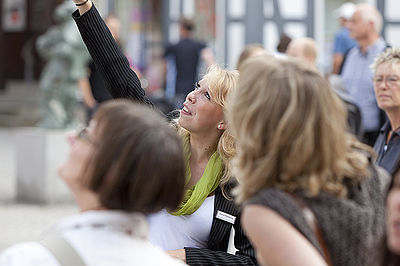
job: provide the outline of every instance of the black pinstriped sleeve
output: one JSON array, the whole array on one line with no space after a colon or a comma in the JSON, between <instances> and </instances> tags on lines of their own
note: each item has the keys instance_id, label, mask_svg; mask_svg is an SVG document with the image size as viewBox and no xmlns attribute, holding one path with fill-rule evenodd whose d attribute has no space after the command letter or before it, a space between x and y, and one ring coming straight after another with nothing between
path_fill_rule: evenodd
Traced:
<instances>
[{"instance_id":1,"label":"black pinstriped sleeve","mask_svg":"<svg viewBox=\"0 0 400 266\"><path fill-rule=\"evenodd\" d=\"M229 254L222 251L214 251L206 249L185 248L187 255L186 253L187 264L192 266L197 265L195 266L206 265L257 265L255 261L256 260L252 261L251 257Z\"/></svg>"},{"instance_id":2,"label":"black pinstriped sleeve","mask_svg":"<svg viewBox=\"0 0 400 266\"><path fill-rule=\"evenodd\" d=\"M89 11L80 16L78 10L73 13L73 17L81 34L83 40L87 47L89 52L93 59L105 82L107 88L110 92L113 98L127 98L148 104L153 105L146 95L135 72L130 67L127 59L115 41L103 20L94 5Z\"/></svg>"},{"instance_id":3,"label":"black pinstriped sleeve","mask_svg":"<svg viewBox=\"0 0 400 266\"><path fill-rule=\"evenodd\" d=\"M208 249L185 248L186 254L186 263L189 265L257 265L254 249L250 244L247 238L244 234L240 226L235 226L235 246L238 250L236 255L230 254L225 251L216 251Z\"/></svg>"}]
</instances>

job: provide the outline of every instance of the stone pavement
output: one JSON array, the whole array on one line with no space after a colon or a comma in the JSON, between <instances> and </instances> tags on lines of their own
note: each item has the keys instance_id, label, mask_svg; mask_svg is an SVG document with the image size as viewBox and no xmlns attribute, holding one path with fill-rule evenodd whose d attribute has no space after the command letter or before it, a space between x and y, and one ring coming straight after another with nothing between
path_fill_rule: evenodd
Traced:
<instances>
[{"instance_id":1,"label":"stone pavement","mask_svg":"<svg viewBox=\"0 0 400 266\"><path fill-rule=\"evenodd\" d=\"M11 128L0 128L0 251L13 244L24 241L36 240L40 239L42 233L61 218L77 212L77 207L73 204L43 205L23 204L15 202L15 163L14 140L14 130Z\"/></svg>"}]
</instances>

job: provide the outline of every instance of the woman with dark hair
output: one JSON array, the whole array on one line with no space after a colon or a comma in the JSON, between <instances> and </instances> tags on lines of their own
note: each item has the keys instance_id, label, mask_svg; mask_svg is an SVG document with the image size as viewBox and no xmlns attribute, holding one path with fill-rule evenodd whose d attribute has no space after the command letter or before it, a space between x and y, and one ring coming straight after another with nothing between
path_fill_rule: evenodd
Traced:
<instances>
[{"instance_id":1,"label":"woman with dark hair","mask_svg":"<svg viewBox=\"0 0 400 266\"><path fill-rule=\"evenodd\" d=\"M255 261L254 251L246 237L240 225L239 211L230 197L231 178L230 165L230 160L235 153L234 141L227 127L224 114L227 97L236 87L239 72L222 69L216 66L212 66L201 80L195 85L195 89L187 95L184 105L177 118L173 122L183 140L187 167L186 175L185 196L178 209L172 212L164 210L150 217L150 237L152 242L166 250L172 255L191 265L253 265ZM96 65L103 76L110 92L114 98L128 98L146 104L152 104L141 87L139 80L134 72L130 68L127 60L118 47L97 10L90 0L73 0L79 9L73 15L85 43ZM235 231L234 246L238 250L235 255L227 253L230 234L232 227Z\"/></svg>"},{"instance_id":2,"label":"woman with dark hair","mask_svg":"<svg viewBox=\"0 0 400 266\"><path fill-rule=\"evenodd\" d=\"M130 265L134 262L141 265L181 265L180 260L175 260L159 249L151 245L147 239L147 223L145 215L164 209L174 210L179 204L183 195L185 167L180 139L160 115L150 108L126 102L110 102L99 108L89 126L70 138L71 149L67 160L59 169L59 174L71 191L80 209L80 213L67 218L58 224L53 231L41 242L29 242L16 245L4 251L0 256L0 266L27 265L39 265L43 266L72 265L76 266L85 265L113 265L117 266ZM174 164L169 163L174 160Z\"/></svg>"}]
</instances>

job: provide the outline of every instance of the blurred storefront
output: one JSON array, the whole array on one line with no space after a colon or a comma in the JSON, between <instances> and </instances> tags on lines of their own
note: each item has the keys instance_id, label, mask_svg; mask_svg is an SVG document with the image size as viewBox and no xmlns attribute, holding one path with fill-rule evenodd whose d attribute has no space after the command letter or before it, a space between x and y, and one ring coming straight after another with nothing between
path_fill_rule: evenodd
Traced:
<instances>
[{"instance_id":1,"label":"blurred storefront","mask_svg":"<svg viewBox=\"0 0 400 266\"><path fill-rule=\"evenodd\" d=\"M0 54L1 58L0 71L0 89L4 88L4 81L10 79L37 79L40 73L43 63L35 51L34 46L34 40L48 28L53 22L52 16L54 8L62 1L46 0L35 1L23 0L0 0L0 5L2 8L0 24L1 28L0 38Z\"/></svg>"},{"instance_id":2,"label":"blurred storefront","mask_svg":"<svg viewBox=\"0 0 400 266\"><path fill-rule=\"evenodd\" d=\"M332 36L339 26L333 14L333 10L340 6L345 0L94 0L102 15L115 14L123 21L121 34L123 46L132 64L143 73L144 84L151 93L162 87L162 65L161 60L163 49L166 43L178 40L178 19L183 15L193 18L196 24L195 37L207 43L214 51L219 64L230 67L234 66L240 52L247 43L261 43L270 51L274 52L281 33L285 33L293 38L308 36L316 39L321 54L320 59L323 68L329 64ZM0 89L5 80L14 79L37 79L43 66L42 60L38 57L34 47L34 40L54 22L52 16L55 6L62 0L0 0L2 8L1 14L0 51L1 60L0 69ZM399 0L350 0L355 3L368 2L377 6L384 16L384 26L383 35L392 46L400 45L400 7Z\"/></svg>"},{"instance_id":3,"label":"blurred storefront","mask_svg":"<svg viewBox=\"0 0 400 266\"><path fill-rule=\"evenodd\" d=\"M325 73L329 71L333 35L340 25L333 11L345 2L361 3L365 2L377 6L384 18L384 26L382 34L387 41L393 46L400 46L400 12L400 1L396 0L270 0L215 0L215 39L208 40L210 44L214 46L219 63L232 67L234 66L239 54L246 44L255 43L261 43L268 51L275 52L279 39L280 34L285 33L293 38L308 36L314 38L317 42L320 54L319 62L321 70ZM176 37L176 20L181 14L198 16L197 4L203 0L166 0L167 5L164 11L164 32L168 39L173 41Z\"/></svg>"}]
</instances>

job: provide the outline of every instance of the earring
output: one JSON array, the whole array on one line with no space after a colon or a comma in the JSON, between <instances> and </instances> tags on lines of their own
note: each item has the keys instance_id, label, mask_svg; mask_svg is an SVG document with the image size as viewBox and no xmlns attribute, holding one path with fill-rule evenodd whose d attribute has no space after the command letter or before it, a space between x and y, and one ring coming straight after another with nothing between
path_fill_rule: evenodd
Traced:
<instances>
[{"instance_id":1,"label":"earring","mask_svg":"<svg viewBox=\"0 0 400 266\"><path fill-rule=\"evenodd\" d=\"M222 125L220 123L217 127L218 129L222 129Z\"/></svg>"}]
</instances>

